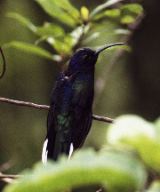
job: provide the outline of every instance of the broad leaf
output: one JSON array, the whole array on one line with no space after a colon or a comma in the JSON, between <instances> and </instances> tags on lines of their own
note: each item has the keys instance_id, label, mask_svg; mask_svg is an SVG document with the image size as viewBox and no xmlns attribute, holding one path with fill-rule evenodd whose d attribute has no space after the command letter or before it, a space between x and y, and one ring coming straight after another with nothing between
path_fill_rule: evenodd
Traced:
<instances>
[{"instance_id":1,"label":"broad leaf","mask_svg":"<svg viewBox=\"0 0 160 192\"><path fill-rule=\"evenodd\" d=\"M111 10L107 10L100 13L95 16L94 19L95 21L106 17L111 18L119 18L121 13L120 10L121 9L109 9Z\"/></svg>"},{"instance_id":2,"label":"broad leaf","mask_svg":"<svg viewBox=\"0 0 160 192\"><path fill-rule=\"evenodd\" d=\"M41 36L48 37L48 36L55 37L63 36L65 33L63 29L59 26L53 23L49 23L48 22L44 23L44 25L40 27L37 27L36 33Z\"/></svg>"},{"instance_id":3,"label":"broad leaf","mask_svg":"<svg viewBox=\"0 0 160 192\"><path fill-rule=\"evenodd\" d=\"M26 18L23 16L17 13L11 12L12 13L8 13L7 16L11 18L15 19L21 24L29 29L33 32L35 33L36 31L36 26L27 18Z\"/></svg>"},{"instance_id":4,"label":"broad leaf","mask_svg":"<svg viewBox=\"0 0 160 192\"><path fill-rule=\"evenodd\" d=\"M71 4L69 0L62 0L58 1L56 0L52 0L56 5L64 10L64 12L66 12L77 21L80 19L80 14L78 10Z\"/></svg>"},{"instance_id":5,"label":"broad leaf","mask_svg":"<svg viewBox=\"0 0 160 192\"><path fill-rule=\"evenodd\" d=\"M159 118L154 122L156 133L157 133L157 137L160 138L160 118Z\"/></svg>"},{"instance_id":6,"label":"broad leaf","mask_svg":"<svg viewBox=\"0 0 160 192\"><path fill-rule=\"evenodd\" d=\"M72 49L78 42L81 37L81 36L84 32L84 30L85 30L83 26L82 26L75 28L76 29L71 32L72 33L65 34L65 36L58 38L47 38L47 42L60 54L65 54L70 55L72 51Z\"/></svg>"},{"instance_id":7,"label":"broad leaf","mask_svg":"<svg viewBox=\"0 0 160 192\"><path fill-rule=\"evenodd\" d=\"M62 36L64 35L64 31L63 28L58 25L57 25L53 23L45 22L43 26L37 26L32 23L28 18L26 18L23 16L19 14L15 13L10 13L6 15L9 17L15 19L21 24L26 27L30 30L37 35L42 37L46 37L50 36L53 37Z\"/></svg>"},{"instance_id":8,"label":"broad leaf","mask_svg":"<svg viewBox=\"0 0 160 192\"><path fill-rule=\"evenodd\" d=\"M135 22L136 19L138 15L140 15L143 11L143 9L141 5L133 3L129 4L126 4L122 6L121 6L120 10L121 8L121 15L122 15L121 19L121 23L124 24L129 24Z\"/></svg>"},{"instance_id":9,"label":"broad leaf","mask_svg":"<svg viewBox=\"0 0 160 192\"><path fill-rule=\"evenodd\" d=\"M98 6L91 12L90 17L91 18L93 18L98 14L109 7L115 4L120 2L121 1L123 0L107 0L109 1L105 1L107 2Z\"/></svg>"},{"instance_id":10,"label":"broad leaf","mask_svg":"<svg viewBox=\"0 0 160 192\"><path fill-rule=\"evenodd\" d=\"M146 180L146 173L142 164L131 156L126 156L119 153L119 154L108 152L98 154L90 150L86 151L76 153L70 161L65 158L61 159L58 163L49 163L45 166L39 164L35 167L33 171L29 171L25 173L25 176L15 182L4 190L4 192L34 192L38 191L45 192L53 192L65 191L72 188L88 185L95 184L101 184L105 187L110 191L115 192L113 191L133 192L139 189L143 188Z\"/></svg>"},{"instance_id":11,"label":"broad leaf","mask_svg":"<svg viewBox=\"0 0 160 192\"><path fill-rule=\"evenodd\" d=\"M154 128L152 124L146 121L142 118L135 115L124 115L119 117L118 117L113 125L110 125L109 129L107 133L107 138L109 143L114 144L118 144L125 142L125 140L130 140L136 138L140 136L153 139L157 136L156 135Z\"/></svg>"},{"instance_id":12,"label":"broad leaf","mask_svg":"<svg viewBox=\"0 0 160 192\"><path fill-rule=\"evenodd\" d=\"M35 0L48 14L54 18L58 19L61 22L68 25L73 27L77 24L77 20L73 17L71 15L71 10L69 11L64 10L64 8L60 7L60 3L56 2L58 1L52 0Z\"/></svg>"},{"instance_id":13,"label":"broad leaf","mask_svg":"<svg viewBox=\"0 0 160 192\"><path fill-rule=\"evenodd\" d=\"M156 181L155 181L150 185L149 189L144 192L160 192L160 181L158 180Z\"/></svg>"},{"instance_id":14,"label":"broad leaf","mask_svg":"<svg viewBox=\"0 0 160 192\"><path fill-rule=\"evenodd\" d=\"M118 9L111 9L106 11L105 10L104 15L110 17L111 18L115 18L120 17L120 10Z\"/></svg>"},{"instance_id":15,"label":"broad leaf","mask_svg":"<svg viewBox=\"0 0 160 192\"><path fill-rule=\"evenodd\" d=\"M128 15L126 15L122 17L120 21L122 24L130 24L135 22L136 18L134 16Z\"/></svg>"},{"instance_id":16,"label":"broad leaf","mask_svg":"<svg viewBox=\"0 0 160 192\"><path fill-rule=\"evenodd\" d=\"M5 44L4 47L12 47L28 53L30 53L44 58L49 59L56 61L59 61L60 59L60 57L56 55L53 55L49 52L44 49L32 44L21 42L16 41L12 41L12 42Z\"/></svg>"},{"instance_id":17,"label":"broad leaf","mask_svg":"<svg viewBox=\"0 0 160 192\"><path fill-rule=\"evenodd\" d=\"M143 12L143 8L140 4L132 3L130 4L126 4L121 7L122 12L123 11L126 11L137 14L138 15L142 13Z\"/></svg>"},{"instance_id":18,"label":"broad leaf","mask_svg":"<svg viewBox=\"0 0 160 192\"><path fill-rule=\"evenodd\" d=\"M48 38L47 41L51 46L53 46L56 51L60 54L69 54L71 52L71 48L69 44L66 43L65 39L50 38Z\"/></svg>"},{"instance_id":19,"label":"broad leaf","mask_svg":"<svg viewBox=\"0 0 160 192\"><path fill-rule=\"evenodd\" d=\"M119 148L119 147L136 150L139 154L141 158L145 163L145 164L156 171L160 172L160 144L159 137L154 126L152 124L137 116L128 115L124 115L116 119L115 124L111 125L107 134L107 138L109 143Z\"/></svg>"}]
</instances>

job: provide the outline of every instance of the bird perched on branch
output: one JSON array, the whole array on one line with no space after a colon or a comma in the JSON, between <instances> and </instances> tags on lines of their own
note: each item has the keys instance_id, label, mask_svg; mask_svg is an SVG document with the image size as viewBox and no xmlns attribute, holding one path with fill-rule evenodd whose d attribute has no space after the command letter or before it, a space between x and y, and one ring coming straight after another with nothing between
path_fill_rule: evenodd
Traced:
<instances>
[{"instance_id":1,"label":"bird perched on branch","mask_svg":"<svg viewBox=\"0 0 160 192\"><path fill-rule=\"evenodd\" d=\"M81 147L85 140L91 127L92 119L92 106L94 95L94 78L95 64L100 53L104 50L110 47L119 45L123 45L123 43L116 43L114 44L106 45L96 50L93 50L89 48L83 48L78 50L71 58L68 67L66 71L61 73L57 79L55 87L51 96L51 102L47 122L47 133L45 141L43 147L42 156L42 160L45 164L48 158L56 161L61 154L65 154L70 157L73 151Z\"/></svg>"}]
</instances>

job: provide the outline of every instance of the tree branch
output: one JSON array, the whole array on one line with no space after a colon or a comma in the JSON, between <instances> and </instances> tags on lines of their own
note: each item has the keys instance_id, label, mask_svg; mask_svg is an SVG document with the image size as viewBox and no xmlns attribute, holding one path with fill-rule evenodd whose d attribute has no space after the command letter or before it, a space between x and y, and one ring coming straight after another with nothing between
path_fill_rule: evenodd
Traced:
<instances>
[{"instance_id":1,"label":"tree branch","mask_svg":"<svg viewBox=\"0 0 160 192\"><path fill-rule=\"evenodd\" d=\"M2 102L16 105L21 106L29 107L37 109L40 109L49 110L49 106L47 105L42 105L30 102L28 102L17 100L7 98L1 97L0 98L0 102ZM93 119L99 121L109 123L113 123L114 120L111 118L102 116L94 115L93 113L92 117Z\"/></svg>"},{"instance_id":2,"label":"tree branch","mask_svg":"<svg viewBox=\"0 0 160 192\"><path fill-rule=\"evenodd\" d=\"M0 98L0 102L2 102L16 105L20 106L24 106L38 109L43 109L48 110L49 108L49 106L45 105L41 105L30 102L28 102L17 100L7 98L1 97Z\"/></svg>"},{"instance_id":3,"label":"tree branch","mask_svg":"<svg viewBox=\"0 0 160 192\"><path fill-rule=\"evenodd\" d=\"M22 176L20 175L16 175L4 174L0 172L0 181L2 181L9 184L10 183L11 183L16 179L20 178Z\"/></svg>"},{"instance_id":4,"label":"tree branch","mask_svg":"<svg viewBox=\"0 0 160 192\"><path fill-rule=\"evenodd\" d=\"M113 123L114 121L114 119L108 117L102 116L97 115L93 114L92 117L94 120L100 121L108 123Z\"/></svg>"},{"instance_id":5,"label":"tree branch","mask_svg":"<svg viewBox=\"0 0 160 192\"><path fill-rule=\"evenodd\" d=\"M0 173L0 179L16 179L20 177L22 176L20 175L16 175L4 174Z\"/></svg>"}]
</instances>

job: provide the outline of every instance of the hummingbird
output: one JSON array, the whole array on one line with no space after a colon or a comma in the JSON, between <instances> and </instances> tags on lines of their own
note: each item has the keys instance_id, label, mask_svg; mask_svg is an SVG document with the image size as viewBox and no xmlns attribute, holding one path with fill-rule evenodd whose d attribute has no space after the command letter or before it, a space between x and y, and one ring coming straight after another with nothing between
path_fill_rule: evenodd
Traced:
<instances>
[{"instance_id":1,"label":"hummingbird","mask_svg":"<svg viewBox=\"0 0 160 192\"><path fill-rule=\"evenodd\" d=\"M94 79L95 65L97 61L99 54L106 49L114 46L121 45L125 45L122 43L115 43L113 44L105 45L101 47L96 50L89 48L82 48L76 51L71 58L68 65L67 69L63 72L60 73L58 77L51 95L51 101L47 119L47 134L43 145L42 156L42 162L45 164L48 158L55 161L58 159L61 154L65 154L70 158L74 150L80 148L83 144L90 130L92 122L92 107L94 96Z\"/></svg>"}]
</instances>

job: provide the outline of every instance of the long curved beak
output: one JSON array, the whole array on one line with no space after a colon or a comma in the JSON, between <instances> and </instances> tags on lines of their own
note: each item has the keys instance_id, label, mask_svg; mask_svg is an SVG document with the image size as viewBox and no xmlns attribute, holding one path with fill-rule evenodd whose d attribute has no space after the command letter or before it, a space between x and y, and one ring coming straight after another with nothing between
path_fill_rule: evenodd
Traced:
<instances>
[{"instance_id":1,"label":"long curved beak","mask_svg":"<svg viewBox=\"0 0 160 192\"><path fill-rule=\"evenodd\" d=\"M107 49L114 46L119 46L126 45L122 42L117 42L119 43L116 43L105 45L99 48L95 51L96 56L97 55L106 49Z\"/></svg>"}]
</instances>

